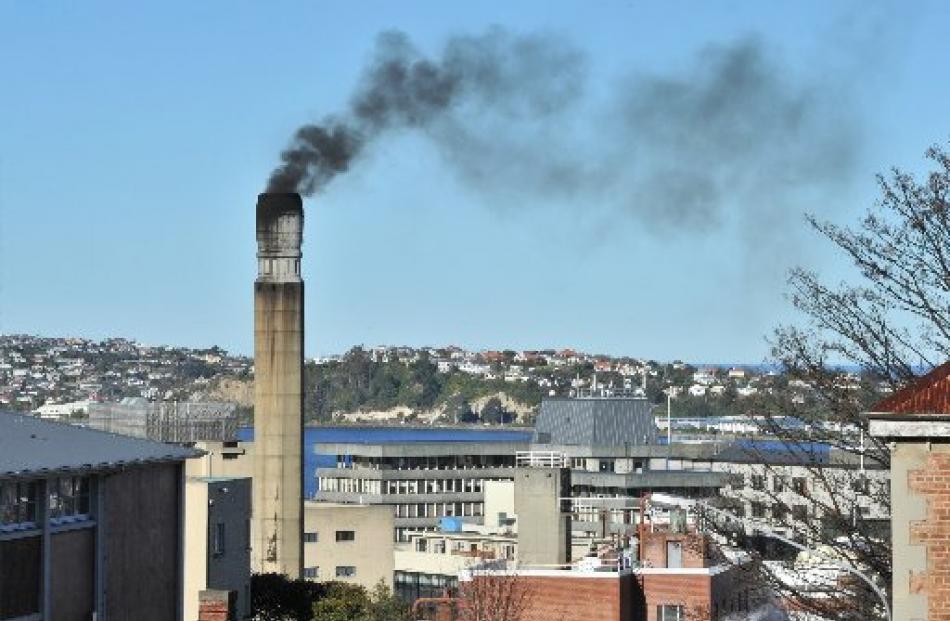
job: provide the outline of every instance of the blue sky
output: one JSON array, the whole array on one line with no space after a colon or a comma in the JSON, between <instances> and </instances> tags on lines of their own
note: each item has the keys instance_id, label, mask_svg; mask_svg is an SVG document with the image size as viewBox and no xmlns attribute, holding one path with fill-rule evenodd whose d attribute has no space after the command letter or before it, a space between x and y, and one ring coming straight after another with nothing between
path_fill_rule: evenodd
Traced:
<instances>
[{"instance_id":1,"label":"blue sky","mask_svg":"<svg viewBox=\"0 0 950 621\"><path fill-rule=\"evenodd\" d=\"M437 54L448 36L481 34L495 24L515 36L545 34L583 53L592 110L639 77L693 81L710 49L756 40L781 83L831 104L829 132L844 118L853 139L852 159L834 183L787 198L761 222L754 203L767 202L771 178L743 173L755 190L732 197L716 225L701 229L657 224L648 216L610 207L611 195L548 196L471 187L424 133L398 130L383 137L320 195L308 200L303 269L307 283L307 355L340 352L356 344L460 345L475 348L573 347L587 351L698 361L761 361L767 354L766 337L777 324L797 319L783 296L785 271L794 264L814 267L833 281L850 277L842 258L806 230L800 214L811 210L840 223L852 222L875 197L874 174L895 165L922 171L924 148L949 136L948 83L933 71L948 59L946 3L576 2L258 2L69 3L1 1L0 8L0 333L131 337L146 342L252 351L253 209L256 196L296 127L344 108L382 30L401 29L424 54ZM580 141L596 150L606 130L580 113ZM622 143L608 154L621 160L628 156Z\"/></svg>"}]
</instances>

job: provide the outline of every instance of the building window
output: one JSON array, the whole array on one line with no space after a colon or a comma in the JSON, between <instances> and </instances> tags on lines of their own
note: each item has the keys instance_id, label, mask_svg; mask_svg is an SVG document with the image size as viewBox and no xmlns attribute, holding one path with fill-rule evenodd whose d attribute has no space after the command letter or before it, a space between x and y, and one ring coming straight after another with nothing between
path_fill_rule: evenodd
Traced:
<instances>
[{"instance_id":1,"label":"building window","mask_svg":"<svg viewBox=\"0 0 950 621\"><path fill-rule=\"evenodd\" d=\"M356 570L355 566L336 566L336 577L352 577L356 575Z\"/></svg>"},{"instance_id":2,"label":"building window","mask_svg":"<svg viewBox=\"0 0 950 621\"><path fill-rule=\"evenodd\" d=\"M794 505L792 508L792 515L794 520L800 522L804 522L808 520L808 509L807 505Z\"/></svg>"},{"instance_id":3,"label":"building window","mask_svg":"<svg viewBox=\"0 0 950 621\"><path fill-rule=\"evenodd\" d=\"M87 517L89 513L89 481L87 477L69 476L49 480L49 505L50 517L52 521L71 521Z\"/></svg>"},{"instance_id":4,"label":"building window","mask_svg":"<svg viewBox=\"0 0 950 621\"><path fill-rule=\"evenodd\" d=\"M657 606L657 621L685 621L686 618L683 605L676 605L665 604Z\"/></svg>"},{"instance_id":5,"label":"building window","mask_svg":"<svg viewBox=\"0 0 950 621\"><path fill-rule=\"evenodd\" d=\"M773 492L777 493L781 493L785 491L785 481L784 477L780 476L775 476L773 479Z\"/></svg>"},{"instance_id":6,"label":"building window","mask_svg":"<svg viewBox=\"0 0 950 621\"><path fill-rule=\"evenodd\" d=\"M415 547L417 552L427 552L427 540L424 538L420 538L416 540L416 545Z\"/></svg>"},{"instance_id":7,"label":"building window","mask_svg":"<svg viewBox=\"0 0 950 621\"><path fill-rule=\"evenodd\" d=\"M765 488L765 477L762 475L751 475L751 486L753 490L759 491L763 491Z\"/></svg>"},{"instance_id":8,"label":"building window","mask_svg":"<svg viewBox=\"0 0 950 621\"><path fill-rule=\"evenodd\" d=\"M317 543L319 540L318 532L304 532L304 543Z\"/></svg>"},{"instance_id":9,"label":"building window","mask_svg":"<svg viewBox=\"0 0 950 621\"><path fill-rule=\"evenodd\" d=\"M777 521L784 521L788 512L788 507L782 503L778 503L772 506L772 518Z\"/></svg>"},{"instance_id":10,"label":"building window","mask_svg":"<svg viewBox=\"0 0 950 621\"><path fill-rule=\"evenodd\" d=\"M305 567L303 573L303 577L306 579L319 579L319 566L315 567Z\"/></svg>"},{"instance_id":11,"label":"building window","mask_svg":"<svg viewBox=\"0 0 950 621\"><path fill-rule=\"evenodd\" d=\"M225 523L221 522L217 522L212 533L212 553L215 555L221 555L225 553Z\"/></svg>"},{"instance_id":12,"label":"building window","mask_svg":"<svg viewBox=\"0 0 950 621\"><path fill-rule=\"evenodd\" d=\"M859 476L851 481L851 485L852 491L856 492L863 495L869 495L869 479L864 476Z\"/></svg>"},{"instance_id":13,"label":"building window","mask_svg":"<svg viewBox=\"0 0 950 621\"><path fill-rule=\"evenodd\" d=\"M765 518L765 505L760 502L751 502L751 516L754 518Z\"/></svg>"},{"instance_id":14,"label":"building window","mask_svg":"<svg viewBox=\"0 0 950 621\"><path fill-rule=\"evenodd\" d=\"M16 528L30 528L35 527L37 516L37 495L38 485L34 482L5 482L0 484L0 529L15 527Z\"/></svg>"},{"instance_id":15,"label":"building window","mask_svg":"<svg viewBox=\"0 0 950 621\"><path fill-rule=\"evenodd\" d=\"M678 541L667 541L667 568L676 569L682 568L682 564L683 560L682 555L682 542Z\"/></svg>"},{"instance_id":16,"label":"building window","mask_svg":"<svg viewBox=\"0 0 950 621\"><path fill-rule=\"evenodd\" d=\"M807 480L803 477L794 477L792 480L792 484L794 492L799 495L803 495L803 496L807 494Z\"/></svg>"},{"instance_id":17,"label":"building window","mask_svg":"<svg viewBox=\"0 0 950 621\"><path fill-rule=\"evenodd\" d=\"M337 531L336 530L335 537L336 542L348 542L355 541L355 531L347 530Z\"/></svg>"}]
</instances>

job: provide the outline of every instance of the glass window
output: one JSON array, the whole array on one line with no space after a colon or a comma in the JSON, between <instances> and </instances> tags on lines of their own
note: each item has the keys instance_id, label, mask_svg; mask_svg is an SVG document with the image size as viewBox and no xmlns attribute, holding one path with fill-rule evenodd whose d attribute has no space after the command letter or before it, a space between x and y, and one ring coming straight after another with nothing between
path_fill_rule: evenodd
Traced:
<instances>
[{"instance_id":1,"label":"glass window","mask_svg":"<svg viewBox=\"0 0 950 621\"><path fill-rule=\"evenodd\" d=\"M657 606L657 621L685 621L685 613L683 605L675 605L666 604Z\"/></svg>"},{"instance_id":2,"label":"glass window","mask_svg":"<svg viewBox=\"0 0 950 621\"><path fill-rule=\"evenodd\" d=\"M212 532L212 553L215 555L221 555L225 553L225 523L221 522L217 522Z\"/></svg>"},{"instance_id":3,"label":"glass window","mask_svg":"<svg viewBox=\"0 0 950 621\"><path fill-rule=\"evenodd\" d=\"M304 543L317 543L319 540L319 536L317 532L304 532Z\"/></svg>"},{"instance_id":4,"label":"glass window","mask_svg":"<svg viewBox=\"0 0 950 621\"><path fill-rule=\"evenodd\" d=\"M49 480L49 505L50 517L52 521L70 521L88 516L89 512L89 481L87 477L69 476Z\"/></svg>"},{"instance_id":5,"label":"glass window","mask_svg":"<svg viewBox=\"0 0 950 621\"><path fill-rule=\"evenodd\" d=\"M335 540L338 542L344 542L355 541L355 531L346 530L342 531L336 531L335 536Z\"/></svg>"},{"instance_id":6,"label":"glass window","mask_svg":"<svg viewBox=\"0 0 950 621\"><path fill-rule=\"evenodd\" d=\"M37 508L38 486L37 482L5 482L0 484L0 528L7 527L34 527L37 519Z\"/></svg>"},{"instance_id":7,"label":"glass window","mask_svg":"<svg viewBox=\"0 0 950 621\"><path fill-rule=\"evenodd\" d=\"M319 579L319 566L315 567L304 567L304 579Z\"/></svg>"},{"instance_id":8,"label":"glass window","mask_svg":"<svg viewBox=\"0 0 950 621\"><path fill-rule=\"evenodd\" d=\"M765 477L762 475L751 475L751 486L753 490L761 491L765 489Z\"/></svg>"},{"instance_id":9,"label":"glass window","mask_svg":"<svg viewBox=\"0 0 950 621\"><path fill-rule=\"evenodd\" d=\"M356 568L353 566L336 566L336 577L352 577L356 575Z\"/></svg>"}]
</instances>

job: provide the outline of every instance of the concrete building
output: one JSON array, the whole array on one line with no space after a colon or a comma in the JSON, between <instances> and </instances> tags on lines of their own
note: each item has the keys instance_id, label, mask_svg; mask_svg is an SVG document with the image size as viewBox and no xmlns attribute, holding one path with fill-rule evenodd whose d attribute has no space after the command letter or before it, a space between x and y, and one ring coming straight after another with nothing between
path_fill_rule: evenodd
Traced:
<instances>
[{"instance_id":1,"label":"concrete building","mask_svg":"<svg viewBox=\"0 0 950 621\"><path fill-rule=\"evenodd\" d=\"M187 476L185 494L185 548L187 552L184 573L184 621L198 620L200 593L206 590L217 590L233 594L229 597L235 619L247 619L250 615L250 552L251 478Z\"/></svg>"},{"instance_id":2,"label":"concrete building","mask_svg":"<svg viewBox=\"0 0 950 621\"><path fill-rule=\"evenodd\" d=\"M255 313L255 451L253 485L253 553L255 570L264 573L281 573L293 578L301 577L303 562L303 402L304 284L300 274L303 222L302 200L298 194L261 194L258 198L256 215L258 275L254 285Z\"/></svg>"},{"instance_id":3,"label":"concrete building","mask_svg":"<svg viewBox=\"0 0 950 621\"><path fill-rule=\"evenodd\" d=\"M892 505L891 530L893 557L892 613L895 620L930 621L950 618L950 562L947 555L947 541L950 537L950 456L950 361L877 404L867 416L871 435L889 441L891 448L890 476Z\"/></svg>"},{"instance_id":4,"label":"concrete building","mask_svg":"<svg viewBox=\"0 0 950 621\"><path fill-rule=\"evenodd\" d=\"M140 439L130 438L14 414L0 413L0 620L113 621L132 619L143 621L179 621L183 616L183 601L185 460L198 455L194 450Z\"/></svg>"},{"instance_id":5,"label":"concrete building","mask_svg":"<svg viewBox=\"0 0 950 621\"><path fill-rule=\"evenodd\" d=\"M322 582L335 581L359 585L371 589L381 582L392 588L394 568L393 515L392 507L385 505L348 505L307 501L305 505L304 560L303 578Z\"/></svg>"},{"instance_id":6,"label":"concrete building","mask_svg":"<svg viewBox=\"0 0 950 621\"><path fill-rule=\"evenodd\" d=\"M571 474L568 468L519 468L516 472L514 482L514 498L518 524L518 542L517 559L520 564L532 566L562 566L571 562L571 522L570 503L561 499L567 499L571 492Z\"/></svg>"},{"instance_id":7,"label":"concrete building","mask_svg":"<svg viewBox=\"0 0 950 621\"><path fill-rule=\"evenodd\" d=\"M319 490L316 496L317 501L390 506L395 516L394 533L396 541L407 541L410 532L437 528L444 517L458 517L463 523L482 524L484 514L484 486L488 481L512 480L517 450L527 448L527 444L502 442L442 442L438 443L372 444L317 444L317 453L337 455L336 468L318 468Z\"/></svg>"}]
</instances>

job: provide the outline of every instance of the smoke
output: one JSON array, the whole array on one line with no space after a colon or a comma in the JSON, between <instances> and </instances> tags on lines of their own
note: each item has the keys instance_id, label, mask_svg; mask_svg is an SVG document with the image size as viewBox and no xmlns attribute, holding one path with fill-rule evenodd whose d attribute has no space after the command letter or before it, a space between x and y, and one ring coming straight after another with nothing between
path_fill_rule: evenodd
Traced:
<instances>
[{"instance_id":1,"label":"smoke","mask_svg":"<svg viewBox=\"0 0 950 621\"><path fill-rule=\"evenodd\" d=\"M818 69L807 75L794 75L755 38L703 49L687 67L661 73L640 72L612 82L606 95L596 96L587 91L588 62L584 54L562 39L547 35L520 36L495 27L482 35L449 38L439 57L427 58L400 32L382 33L345 112L299 128L267 183L267 191L298 191L307 196L320 191L337 175L345 172L386 132L409 130L425 134L464 184L484 194L515 196L519 204L555 199L582 205L593 205L632 215L653 229L706 230L729 220L747 223L749 234L792 211L796 217L817 202L828 201L852 176L860 135L843 80Z\"/></svg>"}]
</instances>

